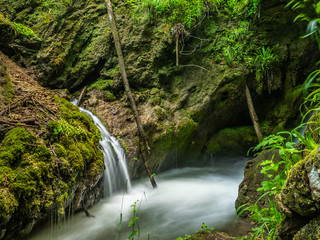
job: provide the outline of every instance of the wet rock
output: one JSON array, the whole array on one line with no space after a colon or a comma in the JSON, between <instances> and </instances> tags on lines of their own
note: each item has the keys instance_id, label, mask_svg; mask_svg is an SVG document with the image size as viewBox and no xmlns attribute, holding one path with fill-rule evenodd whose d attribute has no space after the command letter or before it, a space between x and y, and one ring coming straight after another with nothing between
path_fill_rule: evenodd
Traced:
<instances>
[{"instance_id":1,"label":"wet rock","mask_svg":"<svg viewBox=\"0 0 320 240\"><path fill-rule=\"evenodd\" d=\"M244 180L240 183L239 187L238 196L235 205L237 210L241 206L245 204L249 204L250 205L255 204L261 195L261 193L257 192L257 189L261 187L262 182L268 179L266 175L261 173L262 166L259 166L260 163L265 160L269 160L273 159L274 163L281 161L281 159L279 155L278 150L274 150L270 151L265 151L261 153L255 158L251 160L247 161L244 171ZM268 202L262 199L256 204L261 207L268 207ZM242 217L246 217L248 216L246 212L242 213Z\"/></svg>"},{"instance_id":2,"label":"wet rock","mask_svg":"<svg viewBox=\"0 0 320 240\"><path fill-rule=\"evenodd\" d=\"M291 240L296 233L305 225L310 221L310 218L308 217L303 217L297 214L291 214L290 217L286 216L282 221L280 225L280 226L277 227L276 231L276 235L280 237L281 240Z\"/></svg>"},{"instance_id":3,"label":"wet rock","mask_svg":"<svg viewBox=\"0 0 320 240\"><path fill-rule=\"evenodd\" d=\"M294 235L293 240L307 240L305 239L311 240L315 240L319 239L320 233L320 216L317 217L313 219L303 227Z\"/></svg>"},{"instance_id":4,"label":"wet rock","mask_svg":"<svg viewBox=\"0 0 320 240\"><path fill-rule=\"evenodd\" d=\"M313 234L317 234L318 229L313 227L316 221L318 222L320 198L319 199L320 183L319 173L320 165L320 156L319 147L317 147L306 157L291 168L286 181L282 189L279 199L279 210L283 212L287 216L280 225L277 231L279 236L281 236L285 239L294 235L294 239L314 239L309 237L313 235L309 233L313 231ZM290 213L287 211L283 211L284 207L290 209ZM310 223L307 222L314 218ZM306 223L307 225L303 227ZM297 233L297 235L293 234Z\"/></svg>"}]
</instances>

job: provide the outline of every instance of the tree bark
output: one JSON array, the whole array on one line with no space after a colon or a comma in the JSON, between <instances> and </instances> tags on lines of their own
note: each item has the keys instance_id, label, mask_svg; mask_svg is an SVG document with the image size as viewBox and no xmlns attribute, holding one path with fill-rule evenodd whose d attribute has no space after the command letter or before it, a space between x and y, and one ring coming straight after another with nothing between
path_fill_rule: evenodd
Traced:
<instances>
[{"instance_id":1,"label":"tree bark","mask_svg":"<svg viewBox=\"0 0 320 240\"><path fill-rule=\"evenodd\" d=\"M82 99L86 91L86 87L87 89L86 85L82 90L81 92L77 103L76 106L80 106Z\"/></svg>"},{"instance_id":2,"label":"tree bark","mask_svg":"<svg viewBox=\"0 0 320 240\"><path fill-rule=\"evenodd\" d=\"M179 34L177 31L176 36L176 66L179 66Z\"/></svg>"},{"instance_id":3,"label":"tree bark","mask_svg":"<svg viewBox=\"0 0 320 240\"><path fill-rule=\"evenodd\" d=\"M125 67L125 66L120 40L115 22L115 19L111 2L111 0L105 0L107 5L108 13L109 18L113 37L115 45L121 72L124 88L131 105L133 112L134 117L138 128L139 134L143 142L145 148L146 154L147 152L146 156L150 156L150 148L148 143L146 137L139 115L135 102L132 96L131 91L126 72ZM144 164L148 175L153 187L156 189L157 185L152 175L145 157L143 157Z\"/></svg>"},{"instance_id":4,"label":"tree bark","mask_svg":"<svg viewBox=\"0 0 320 240\"><path fill-rule=\"evenodd\" d=\"M246 83L245 82L245 86L246 98L248 107L251 119L253 123L256 134L260 143L261 140L262 142L263 136L261 132L258 120L258 117L255 110L252 99L249 89Z\"/></svg>"}]
</instances>

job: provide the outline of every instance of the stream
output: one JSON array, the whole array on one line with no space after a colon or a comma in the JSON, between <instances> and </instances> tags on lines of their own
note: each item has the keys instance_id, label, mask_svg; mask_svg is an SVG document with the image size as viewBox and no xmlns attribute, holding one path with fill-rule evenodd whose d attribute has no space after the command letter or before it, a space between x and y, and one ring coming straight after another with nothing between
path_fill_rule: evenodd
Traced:
<instances>
[{"instance_id":1,"label":"stream","mask_svg":"<svg viewBox=\"0 0 320 240\"><path fill-rule=\"evenodd\" d=\"M120 235L120 239L126 239L131 231L127 226L128 221L131 217L131 205L138 200L137 205L141 235L141 239L148 239L147 233L149 232L149 239L172 240L180 236L193 233L201 228L202 223L205 223L209 228L213 227L218 230L230 224L235 213L234 203L236 199L238 190L238 186L243 177L243 170L244 164L247 159L241 158L226 158L220 160L218 163L212 162L212 166L204 168L191 168L175 169L164 172L156 176L158 185L158 189L152 189L150 182L146 178L132 183L132 187L129 193L119 192L105 199L102 199L99 204L88 211L96 217L92 218L86 217L84 213L79 213L73 216L59 227L52 227L50 224L46 227L38 231L34 236L28 239L37 240L49 239L60 240L104 240L108 240L119 239L119 231L118 233L121 211L123 215L123 221Z\"/></svg>"},{"instance_id":2,"label":"stream","mask_svg":"<svg viewBox=\"0 0 320 240\"><path fill-rule=\"evenodd\" d=\"M80 111L90 116L102 133L103 138L100 142L100 146L103 153L106 167L104 175L104 192L106 197L88 211L95 217L88 217L82 212L70 216L58 225L54 215L47 225L37 229L28 239L33 240L121 240L126 239L132 230L127 224L132 216L132 205L136 202L136 214L142 239L173 240L180 236L184 237L185 234L192 234L201 228L202 223L217 230L232 228L231 224L235 214L234 204L237 197L238 187L243 177L243 171L246 158L236 157L212 158L209 166L201 168L186 168L174 169L158 174L155 178L158 185L158 189L153 189L147 177L131 183L126 164L126 156L118 140L110 134L99 119L91 112L80 107ZM120 232L119 230L120 222L122 222ZM135 230L139 231L136 223ZM122 221L119 220L122 214Z\"/></svg>"}]
</instances>

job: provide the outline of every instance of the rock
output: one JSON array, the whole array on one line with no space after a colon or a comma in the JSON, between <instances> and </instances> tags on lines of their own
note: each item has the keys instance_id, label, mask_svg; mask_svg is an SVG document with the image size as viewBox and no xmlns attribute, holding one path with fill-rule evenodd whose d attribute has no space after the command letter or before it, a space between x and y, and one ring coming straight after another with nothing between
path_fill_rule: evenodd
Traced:
<instances>
[{"instance_id":1,"label":"rock","mask_svg":"<svg viewBox=\"0 0 320 240\"><path fill-rule=\"evenodd\" d=\"M277 228L276 231L276 236L279 236L281 240L292 240L293 236L305 225L310 221L310 218L308 217L303 217L297 214L291 214L291 217L285 217ZM309 239L307 238L302 238L305 239Z\"/></svg>"},{"instance_id":2,"label":"rock","mask_svg":"<svg viewBox=\"0 0 320 240\"><path fill-rule=\"evenodd\" d=\"M225 128L212 135L210 139L207 144L207 150L206 150L208 154L219 155L229 155L233 154L236 156L245 156L249 148L257 144L258 139L254 130L253 126L242 126L244 127Z\"/></svg>"},{"instance_id":3,"label":"rock","mask_svg":"<svg viewBox=\"0 0 320 240\"><path fill-rule=\"evenodd\" d=\"M236 209L245 204L254 205L262 194L256 190L261 187L262 182L268 179L266 175L261 173L262 166L259 166L260 163L265 160L269 160L273 159L273 162L276 163L282 160L279 155L278 150L274 150L268 151L260 152L258 156L251 160L247 161L244 171L244 180L240 183L239 187L238 196L235 205ZM262 198L257 204L261 207L267 207L269 202ZM241 217L246 217L248 216L246 212L244 212Z\"/></svg>"},{"instance_id":4,"label":"rock","mask_svg":"<svg viewBox=\"0 0 320 240\"><path fill-rule=\"evenodd\" d=\"M313 219L303 227L294 235L293 240L307 240L305 239L311 240L315 240L319 239L320 233L320 216L317 217Z\"/></svg>"},{"instance_id":5,"label":"rock","mask_svg":"<svg viewBox=\"0 0 320 240\"><path fill-rule=\"evenodd\" d=\"M221 49L217 52L214 46L224 46L226 36L222 35L210 16L202 21L197 31L205 41L201 50L192 55L181 57L181 66L175 68L174 43L169 24L154 24L146 14L142 14L138 25L133 17L126 1L115 0L113 2L129 79L131 86L136 92L136 97L141 116L144 121L149 140L155 153L150 159L155 170L168 168L180 164L196 164L207 161L213 152L207 148L218 142L220 148L228 148L232 151L245 148L251 142L252 134L244 134L240 144L230 141L225 146L215 133L225 129L252 125L247 108L244 91L244 81L248 83L259 116L266 134L270 133L273 128L282 129L290 128L297 119L299 100L293 97L289 99L284 97L299 80L305 78L306 67L316 61L316 54L310 54L314 49L308 40L298 39L305 32L291 22L294 15L279 2L262 4L261 17L252 27L255 37L238 43L243 45L243 49L254 46L273 46L275 54L279 57L279 61L269 72L269 78L263 83L263 87L256 93L258 88L255 77L249 68L243 64L225 64L225 59L218 61L214 56L221 58ZM123 92L117 58L115 53L108 21L106 7L104 1L89 1L73 0L71 6L56 1L55 12L51 15L43 5L42 1L27 1L11 2L0 0L3 11L14 21L23 23L34 28L43 41L37 43L16 39L13 45L18 55L29 61L25 65L32 64L35 74L43 85L53 88L66 88L72 92L79 90L84 85L96 85L88 91L90 96L88 104L97 113L106 108L102 106L105 101L110 109L112 101L114 108L125 112L117 114L107 111L100 116L113 134L128 140L129 149L135 149L129 155L133 158L137 157L139 143L134 124L123 125L130 120L128 102L121 99ZM185 38L186 46L198 45L197 38ZM223 18L217 19L222 29L231 22ZM272 17L275 12L279 13L277 18ZM45 21L37 16L46 16ZM118 124L115 115L122 122ZM234 133L229 139L236 138ZM28 51L22 47L33 50Z\"/></svg>"},{"instance_id":6,"label":"rock","mask_svg":"<svg viewBox=\"0 0 320 240\"><path fill-rule=\"evenodd\" d=\"M315 239L313 238L309 238L312 234L318 234L318 230L314 227L316 222L318 222L318 217L320 213L319 207L320 201L319 195L320 187L320 180L319 176L320 168L320 148L317 147L307 156L292 167L289 173L286 181L282 189L279 199L279 209L287 216L280 225L277 231L278 235L285 239L289 238L294 235L294 239ZM288 209L291 211L283 211L283 206ZM309 224L308 222L313 218L314 218ZM303 227L306 223L307 225ZM317 236L319 235L312 235Z\"/></svg>"},{"instance_id":7,"label":"rock","mask_svg":"<svg viewBox=\"0 0 320 240\"><path fill-rule=\"evenodd\" d=\"M21 68L16 65L0 52L0 92L3 81L9 77L14 85L15 92L10 99L11 105L0 104L1 120L10 124L0 124L0 239L20 239L26 237L36 225L46 220L54 214L61 219L68 207L71 212L79 211L83 202L87 207L91 206L99 200L102 195L102 185L101 181L104 170L103 154L98 148L99 141L101 135L98 129L87 115L80 113L78 109L66 100L55 96L56 92L43 88ZM9 68L3 68L3 64ZM0 97L6 96L1 94Z\"/></svg>"}]
</instances>

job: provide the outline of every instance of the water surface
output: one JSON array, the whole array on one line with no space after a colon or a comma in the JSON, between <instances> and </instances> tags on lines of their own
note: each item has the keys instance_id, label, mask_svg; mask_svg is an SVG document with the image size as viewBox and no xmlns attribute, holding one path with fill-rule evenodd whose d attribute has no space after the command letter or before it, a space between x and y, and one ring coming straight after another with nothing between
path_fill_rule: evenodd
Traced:
<instances>
[{"instance_id":1,"label":"water surface","mask_svg":"<svg viewBox=\"0 0 320 240\"><path fill-rule=\"evenodd\" d=\"M175 169L164 172L156 176L156 180L158 184L158 188L154 190L147 178L142 179L132 183L132 187L129 193L119 192L105 199L102 199L99 204L88 211L96 217L92 218L86 217L84 213L79 213L59 226L48 224L48 226L40 230L33 236L28 239L35 240L51 239L56 240L101 240L126 239L131 231L127 226L129 220L132 216L132 204L137 201L137 205L141 237L140 239L148 239L147 233L151 239L168 240L172 240L185 234L191 234L200 229L203 222L210 227L218 229L223 227L230 222L235 213L234 203L236 199L238 191L238 186L243 177L243 169L246 158L225 158L214 161L210 166L203 168L191 168ZM123 216L123 221L120 234L119 235L120 212Z\"/></svg>"}]
</instances>

